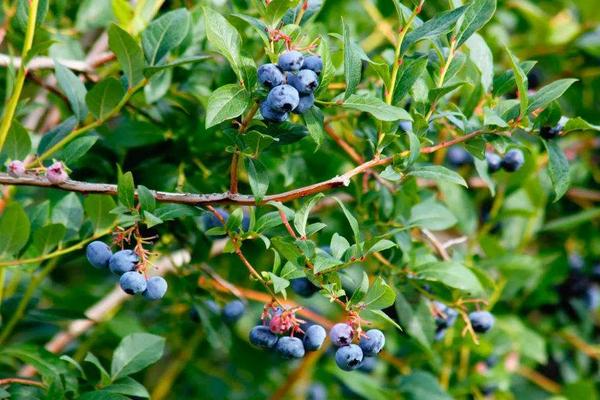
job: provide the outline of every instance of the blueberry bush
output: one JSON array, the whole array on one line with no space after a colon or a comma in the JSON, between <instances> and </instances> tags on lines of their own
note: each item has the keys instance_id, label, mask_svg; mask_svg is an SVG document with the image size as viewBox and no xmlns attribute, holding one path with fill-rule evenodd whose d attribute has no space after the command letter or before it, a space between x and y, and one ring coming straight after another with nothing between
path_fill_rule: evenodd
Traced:
<instances>
[{"instance_id":1,"label":"blueberry bush","mask_svg":"<svg viewBox=\"0 0 600 400\"><path fill-rule=\"evenodd\" d=\"M29 399L437 399L597 399L600 388L600 116L600 20L597 1L585 0L136 0L4 0L0 16L0 84L3 103L0 130L0 282L0 398Z\"/></svg>"}]
</instances>

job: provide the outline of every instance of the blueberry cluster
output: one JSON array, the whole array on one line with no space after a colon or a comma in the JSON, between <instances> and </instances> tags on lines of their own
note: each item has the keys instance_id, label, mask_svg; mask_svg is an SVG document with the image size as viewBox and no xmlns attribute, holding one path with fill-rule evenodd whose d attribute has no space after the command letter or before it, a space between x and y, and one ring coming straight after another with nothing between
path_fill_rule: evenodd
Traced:
<instances>
[{"instance_id":1,"label":"blueberry cluster","mask_svg":"<svg viewBox=\"0 0 600 400\"><path fill-rule=\"evenodd\" d=\"M488 172L493 173L503 168L507 172L515 172L521 168L524 164L525 160L523 152L519 149L511 149L505 154L503 158L496 154L491 152L486 152L486 159L488 166Z\"/></svg>"},{"instance_id":2,"label":"blueberry cluster","mask_svg":"<svg viewBox=\"0 0 600 400\"><path fill-rule=\"evenodd\" d=\"M434 301L433 306L435 309L435 316L434 316L436 327L435 339L439 341L445 336L447 329L453 326L456 321L459 313L454 309L438 301ZM492 329L495 322L495 319L492 314L486 311L474 311L469 314L469 320L471 325L476 333L485 333Z\"/></svg>"},{"instance_id":3,"label":"blueberry cluster","mask_svg":"<svg viewBox=\"0 0 600 400\"><path fill-rule=\"evenodd\" d=\"M317 56L306 56L297 51L288 51L280 55L277 65L272 63L261 65L258 70L258 80L270 91L266 99L260 105L261 116L267 121L280 123L287 120L290 112L301 114L309 110L314 104L314 92L319 84L319 75L322 69L322 59Z\"/></svg>"},{"instance_id":4,"label":"blueberry cluster","mask_svg":"<svg viewBox=\"0 0 600 400\"><path fill-rule=\"evenodd\" d=\"M125 249L113 253L110 248L106 243L99 241L94 241L89 244L86 249L86 256L91 265L100 269L109 268L115 275L120 276L119 283L122 289L128 294L133 295L141 293L147 300L157 300L162 298L166 293L168 286L166 280L158 275L147 279L144 274L136 269L139 259L138 255L131 250Z\"/></svg>"},{"instance_id":5,"label":"blueberry cluster","mask_svg":"<svg viewBox=\"0 0 600 400\"><path fill-rule=\"evenodd\" d=\"M252 344L263 349L273 349L282 357L286 359L295 359L304 357L305 353L318 350L322 345L327 335L325 329L320 325L314 324L305 329L303 338L291 336L279 336L283 333L278 324L269 323L269 326L263 325L257 325L249 332L249 339ZM275 312L272 317L272 321L281 314L281 310Z\"/></svg>"},{"instance_id":6,"label":"blueberry cluster","mask_svg":"<svg viewBox=\"0 0 600 400\"><path fill-rule=\"evenodd\" d=\"M365 362L370 364L372 362L366 360L377 355L383 348L385 344L385 336L380 330L376 329L369 330L360 337L358 344L354 344L354 330L349 324L343 323L338 323L332 327L329 334L332 344L337 347L335 355L335 361L339 368L345 371L351 371L361 367Z\"/></svg>"}]
</instances>

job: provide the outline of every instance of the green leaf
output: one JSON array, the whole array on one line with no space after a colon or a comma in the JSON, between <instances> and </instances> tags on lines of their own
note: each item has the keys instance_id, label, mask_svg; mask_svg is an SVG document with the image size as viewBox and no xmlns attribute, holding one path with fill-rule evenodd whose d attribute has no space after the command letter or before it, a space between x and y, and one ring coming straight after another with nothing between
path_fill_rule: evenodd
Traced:
<instances>
[{"instance_id":1,"label":"green leaf","mask_svg":"<svg viewBox=\"0 0 600 400\"><path fill-rule=\"evenodd\" d=\"M515 85L515 76L513 70L509 70L504 72L498 76L494 78L492 94L497 97L503 95L507 93L513 89ZM525 73L523 74L528 74L532 70L536 63L535 61L526 61L518 63L519 68Z\"/></svg>"},{"instance_id":2,"label":"green leaf","mask_svg":"<svg viewBox=\"0 0 600 400\"><path fill-rule=\"evenodd\" d=\"M206 113L206 127L207 129L229 119L235 118L241 115L248 106L251 100L250 95L247 90L237 84L229 84L219 88L212 93L209 98Z\"/></svg>"},{"instance_id":3,"label":"green leaf","mask_svg":"<svg viewBox=\"0 0 600 400\"><path fill-rule=\"evenodd\" d=\"M339 266L343 264L343 262L335 258L330 255L325 253L325 254L320 253L316 255L313 264L314 268L313 272L316 274L324 273L334 269Z\"/></svg>"},{"instance_id":4,"label":"green leaf","mask_svg":"<svg viewBox=\"0 0 600 400\"><path fill-rule=\"evenodd\" d=\"M555 195L554 203L557 201L566 193L569 188L570 184L569 162L564 153L556 141L543 140L544 144L547 150L549 159L548 162L548 172L554 189Z\"/></svg>"},{"instance_id":5,"label":"green leaf","mask_svg":"<svg viewBox=\"0 0 600 400\"><path fill-rule=\"evenodd\" d=\"M393 319L389 316L383 311L378 309L376 310L364 310L360 314L368 320L373 321L373 320L377 321L378 319L383 321L392 325L399 330L403 331L402 327Z\"/></svg>"},{"instance_id":6,"label":"green leaf","mask_svg":"<svg viewBox=\"0 0 600 400\"><path fill-rule=\"evenodd\" d=\"M84 361L88 362L94 365L98 370L100 374L100 380L103 385L106 385L110 383L110 376L100 361L93 353L89 352L85 355Z\"/></svg>"},{"instance_id":7,"label":"green leaf","mask_svg":"<svg viewBox=\"0 0 600 400\"><path fill-rule=\"evenodd\" d=\"M340 199L336 197L334 198L342 210L346 218L349 223L354 235L355 243L360 247L361 238L359 225L357 220L352 213L351 213Z\"/></svg>"},{"instance_id":8,"label":"green leaf","mask_svg":"<svg viewBox=\"0 0 600 400\"><path fill-rule=\"evenodd\" d=\"M108 30L109 47L116 56L119 63L128 81L128 85L130 88L134 86L144 78L143 73L145 62L142 50L134 38L129 35L130 34L113 23Z\"/></svg>"},{"instance_id":9,"label":"green leaf","mask_svg":"<svg viewBox=\"0 0 600 400\"><path fill-rule=\"evenodd\" d=\"M64 225L60 224L49 224L33 232L32 248L34 249L36 255L41 255L51 252L60 242L66 233L66 229Z\"/></svg>"},{"instance_id":10,"label":"green leaf","mask_svg":"<svg viewBox=\"0 0 600 400\"><path fill-rule=\"evenodd\" d=\"M323 126L324 122L324 118L323 114L319 108L315 106L310 109L302 114L305 124L312 139L313 139L319 148L325 135Z\"/></svg>"},{"instance_id":11,"label":"green leaf","mask_svg":"<svg viewBox=\"0 0 600 400\"><path fill-rule=\"evenodd\" d=\"M530 103L527 111L530 113L536 110L546 108L550 103L559 98L566 92L573 83L577 82L577 79L562 79L553 82L543 87L534 94L530 99Z\"/></svg>"},{"instance_id":12,"label":"green leaf","mask_svg":"<svg viewBox=\"0 0 600 400\"><path fill-rule=\"evenodd\" d=\"M416 226L427 229L434 230L444 230L454 226L457 222L456 217L443 205L433 200L429 200L424 202L419 203L412 207L409 222L410 226Z\"/></svg>"},{"instance_id":13,"label":"green leaf","mask_svg":"<svg viewBox=\"0 0 600 400\"><path fill-rule=\"evenodd\" d=\"M483 287L475 274L470 269L459 263L454 261L444 261L440 262L433 262L414 266L413 269L417 274L418 278L429 281L439 282L445 285L462 291L469 295L481 295L483 292Z\"/></svg>"},{"instance_id":14,"label":"green leaf","mask_svg":"<svg viewBox=\"0 0 600 400\"><path fill-rule=\"evenodd\" d=\"M195 56L185 57L179 58L171 62L165 63L158 65L151 66L144 68L143 73L147 78L150 78L156 74L165 70L173 68L179 66L196 63L208 59L213 58L209 55L197 55Z\"/></svg>"},{"instance_id":15,"label":"green leaf","mask_svg":"<svg viewBox=\"0 0 600 400\"><path fill-rule=\"evenodd\" d=\"M281 19L289 9L291 9L297 6L300 0L273 0L266 6L266 14L265 18L268 24L273 27L277 25Z\"/></svg>"},{"instance_id":16,"label":"green leaf","mask_svg":"<svg viewBox=\"0 0 600 400\"><path fill-rule=\"evenodd\" d=\"M121 394L113 393L109 391L103 390L95 390L97 391L83 393L78 398L78 400L130 400L130 398Z\"/></svg>"},{"instance_id":17,"label":"green leaf","mask_svg":"<svg viewBox=\"0 0 600 400\"><path fill-rule=\"evenodd\" d=\"M315 94L315 98L319 98L321 94L327 91L327 86L331 83L335 76L336 70L332 62L331 57L331 53L329 49L329 44L326 37L322 37L318 49L318 53L322 60L323 64L323 68L321 72L319 86Z\"/></svg>"},{"instance_id":18,"label":"green leaf","mask_svg":"<svg viewBox=\"0 0 600 400\"><path fill-rule=\"evenodd\" d=\"M37 149L37 153L40 154L44 153L45 151L53 146L65 137L72 131L74 130L77 125L78 120L75 116L71 116L65 120L56 127L44 134L40 141Z\"/></svg>"},{"instance_id":19,"label":"green leaf","mask_svg":"<svg viewBox=\"0 0 600 400\"><path fill-rule=\"evenodd\" d=\"M434 376L427 372L417 370L408 375L401 377L400 382L400 389L406 399L448 400L454 399L440 386L438 381Z\"/></svg>"},{"instance_id":20,"label":"green leaf","mask_svg":"<svg viewBox=\"0 0 600 400\"><path fill-rule=\"evenodd\" d=\"M321 200L324 196L321 192L311 198L309 201L305 202L300 210L296 212L294 219L294 225L296 229L302 238L306 237L306 229L308 218L310 214L311 209L315 206L317 202Z\"/></svg>"},{"instance_id":21,"label":"green leaf","mask_svg":"<svg viewBox=\"0 0 600 400\"><path fill-rule=\"evenodd\" d=\"M125 95L125 91L120 81L112 77L108 77L96 84L86 95L86 103L93 115L98 119L104 119L109 116L112 111L119 103Z\"/></svg>"},{"instance_id":22,"label":"green leaf","mask_svg":"<svg viewBox=\"0 0 600 400\"><path fill-rule=\"evenodd\" d=\"M378 241L368 249L367 254L371 254L376 252L380 252L397 246L396 243L386 239L382 239Z\"/></svg>"},{"instance_id":23,"label":"green leaf","mask_svg":"<svg viewBox=\"0 0 600 400\"><path fill-rule=\"evenodd\" d=\"M135 187L133 177L131 172L123 173L119 168L118 175L118 198L121 204L129 209L133 209L135 206L135 193L134 189Z\"/></svg>"},{"instance_id":24,"label":"green leaf","mask_svg":"<svg viewBox=\"0 0 600 400\"><path fill-rule=\"evenodd\" d=\"M207 7L203 7L205 19L205 26L207 38L211 45L215 47L219 53L223 55L229 62L240 79L242 78L241 58L240 54L241 48L241 39L239 34L235 28L222 16L217 12Z\"/></svg>"},{"instance_id":25,"label":"green leaf","mask_svg":"<svg viewBox=\"0 0 600 400\"><path fill-rule=\"evenodd\" d=\"M589 130L596 131L600 131L600 125L594 125L588 122L580 117L575 118L570 118L565 125L562 131L566 133L574 131L585 131Z\"/></svg>"},{"instance_id":26,"label":"green leaf","mask_svg":"<svg viewBox=\"0 0 600 400\"><path fill-rule=\"evenodd\" d=\"M116 349L113 356L111 367L111 376L113 383L119 379L137 372L156 362L162 357L165 343L165 339L159 336L145 333L135 333L125 337Z\"/></svg>"},{"instance_id":27,"label":"green leaf","mask_svg":"<svg viewBox=\"0 0 600 400\"><path fill-rule=\"evenodd\" d=\"M423 299L414 308L408 301L403 294L401 290L397 289L396 294L395 306L399 321L401 325L407 333L425 349L430 351L431 343L435 328L434 322L429 307Z\"/></svg>"},{"instance_id":28,"label":"green leaf","mask_svg":"<svg viewBox=\"0 0 600 400\"><path fill-rule=\"evenodd\" d=\"M108 196L96 194L92 194L85 197L84 202L84 210L87 216L90 220L94 229L94 232L97 233L108 229L113 226L116 219L115 215L110 213L111 210L115 208L116 204L112 198Z\"/></svg>"},{"instance_id":29,"label":"green leaf","mask_svg":"<svg viewBox=\"0 0 600 400\"><path fill-rule=\"evenodd\" d=\"M468 7L465 13L460 30L457 36L457 48L467 41L474 33L478 31L484 26L485 26L495 13L496 9L496 0L474 0Z\"/></svg>"},{"instance_id":30,"label":"green leaf","mask_svg":"<svg viewBox=\"0 0 600 400\"><path fill-rule=\"evenodd\" d=\"M398 74L394 91L393 100L392 104L398 104L409 92L415 83L425 72L428 62L427 57L421 57L404 63Z\"/></svg>"},{"instance_id":31,"label":"green leaf","mask_svg":"<svg viewBox=\"0 0 600 400\"><path fill-rule=\"evenodd\" d=\"M523 118L527 112L529 102L528 95L528 81L527 76L523 70L522 70L518 61L507 46L505 49L509 57L511 67L513 71L519 95L520 107L520 111L519 116Z\"/></svg>"},{"instance_id":32,"label":"green leaf","mask_svg":"<svg viewBox=\"0 0 600 400\"><path fill-rule=\"evenodd\" d=\"M480 176L489 188L491 196L494 197L495 195L495 183L491 177L488 170L488 164L486 158L480 159L474 156L474 163L476 170Z\"/></svg>"},{"instance_id":33,"label":"green leaf","mask_svg":"<svg viewBox=\"0 0 600 400\"><path fill-rule=\"evenodd\" d=\"M79 198L76 193L70 193L65 196L53 207L52 212L51 221L54 223L61 223L67 228L68 232L67 239L70 236L77 236L84 219L84 212L83 207Z\"/></svg>"},{"instance_id":34,"label":"green leaf","mask_svg":"<svg viewBox=\"0 0 600 400\"><path fill-rule=\"evenodd\" d=\"M368 274L364 271L362 271L362 275L361 282L353 293L348 304L352 305L356 304L362 300L365 296L369 289L369 278Z\"/></svg>"},{"instance_id":35,"label":"green leaf","mask_svg":"<svg viewBox=\"0 0 600 400\"><path fill-rule=\"evenodd\" d=\"M248 174L249 182L252 192L256 199L256 203L260 203L266 194L268 190L269 184L269 177L268 172L264 165L258 160L254 160L246 157L246 167Z\"/></svg>"},{"instance_id":36,"label":"green leaf","mask_svg":"<svg viewBox=\"0 0 600 400\"><path fill-rule=\"evenodd\" d=\"M98 136L86 136L75 139L71 142L62 149L55 153L55 157L60 160L64 163L68 165L75 162L89 151L98 140Z\"/></svg>"},{"instance_id":37,"label":"green leaf","mask_svg":"<svg viewBox=\"0 0 600 400\"><path fill-rule=\"evenodd\" d=\"M583 224L593 220L600 219L600 208L591 208L593 209L588 209L575 214L560 218L555 219L547 223L543 226L542 231L567 231L575 228Z\"/></svg>"},{"instance_id":38,"label":"green leaf","mask_svg":"<svg viewBox=\"0 0 600 400\"><path fill-rule=\"evenodd\" d=\"M384 388L373 379L372 376L362 373L349 373L340 369L339 367L332 366L329 375L334 376L348 388L353 394L353 396L336 397L337 399L344 398L362 398L372 400L388 400L393 398L397 398L398 393L394 393L390 388ZM329 397L331 399L335 397Z\"/></svg>"},{"instance_id":39,"label":"green leaf","mask_svg":"<svg viewBox=\"0 0 600 400\"><path fill-rule=\"evenodd\" d=\"M191 17L188 11L184 8L180 8L166 13L157 19L151 22L147 28L142 33L142 45L147 62L151 65L159 64L168 53L172 49L178 46L185 38L189 30L191 22Z\"/></svg>"},{"instance_id":40,"label":"green leaf","mask_svg":"<svg viewBox=\"0 0 600 400\"><path fill-rule=\"evenodd\" d=\"M12 122L3 147L1 152L4 154L10 159L15 160L22 160L31 152L31 140L27 129L20 124L15 118Z\"/></svg>"},{"instance_id":41,"label":"green leaf","mask_svg":"<svg viewBox=\"0 0 600 400\"><path fill-rule=\"evenodd\" d=\"M150 396L146 388L140 383L130 377L125 377L102 389L104 392L120 394L128 396L132 396L138 398L149 398Z\"/></svg>"},{"instance_id":42,"label":"green leaf","mask_svg":"<svg viewBox=\"0 0 600 400\"><path fill-rule=\"evenodd\" d=\"M138 198L141 208L146 211L153 212L156 207L156 200L151 191L146 187L142 185L138 185L137 191L138 195Z\"/></svg>"},{"instance_id":43,"label":"green leaf","mask_svg":"<svg viewBox=\"0 0 600 400\"><path fill-rule=\"evenodd\" d=\"M362 67L361 54L357 51L356 46L351 40L348 26L344 22L343 27L344 51L344 71L346 87L344 98L347 99L354 94L361 79L361 73Z\"/></svg>"},{"instance_id":44,"label":"green leaf","mask_svg":"<svg viewBox=\"0 0 600 400\"><path fill-rule=\"evenodd\" d=\"M408 172L408 175L417 177L439 181L456 183L465 187L468 187L468 185L464 178L456 172L449 169L445 167L437 165L431 165L429 166L419 166Z\"/></svg>"},{"instance_id":45,"label":"green leaf","mask_svg":"<svg viewBox=\"0 0 600 400\"><path fill-rule=\"evenodd\" d=\"M449 10L438 14L415 29L406 35L400 51L403 53L413 44L421 40L428 39L434 39L451 31L460 17L461 17L469 7L464 6Z\"/></svg>"},{"instance_id":46,"label":"green leaf","mask_svg":"<svg viewBox=\"0 0 600 400\"><path fill-rule=\"evenodd\" d=\"M367 309L381 309L386 308L394 304L395 298L396 300L396 295L394 291L381 277L377 277L372 285L367 292L363 301L362 302Z\"/></svg>"},{"instance_id":47,"label":"green leaf","mask_svg":"<svg viewBox=\"0 0 600 400\"><path fill-rule=\"evenodd\" d=\"M243 20L253 27L256 32L262 39L265 46L270 46L270 40L268 32L268 28L266 24L259 19L243 14L235 13L230 15Z\"/></svg>"},{"instance_id":48,"label":"green leaf","mask_svg":"<svg viewBox=\"0 0 600 400\"><path fill-rule=\"evenodd\" d=\"M54 60L55 69L55 73L58 85L66 96L75 115L79 121L83 121L86 117L88 113L88 109L85 100L87 91L84 85L78 77L70 70L61 64L56 60Z\"/></svg>"},{"instance_id":49,"label":"green leaf","mask_svg":"<svg viewBox=\"0 0 600 400\"><path fill-rule=\"evenodd\" d=\"M401 120L412 121L412 118L408 112L401 108L389 105L382 101L382 100L371 95L358 95L354 94L345 100L342 106L345 108L371 113L378 120L391 122Z\"/></svg>"},{"instance_id":50,"label":"green leaf","mask_svg":"<svg viewBox=\"0 0 600 400\"><path fill-rule=\"evenodd\" d=\"M29 219L19 203L11 202L6 208L0 219L0 255L3 257L12 256L19 252L27 242L30 234L30 224Z\"/></svg>"},{"instance_id":51,"label":"green leaf","mask_svg":"<svg viewBox=\"0 0 600 400\"><path fill-rule=\"evenodd\" d=\"M480 82L485 92L489 92L489 91L493 84L494 72L493 55L490 48L481 35L475 34L467 40L466 44L469 49L469 57L478 69L481 75Z\"/></svg>"},{"instance_id":52,"label":"green leaf","mask_svg":"<svg viewBox=\"0 0 600 400\"><path fill-rule=\"evenodd\" d=\"M162 220L158 217L152 213L144 210L142 214L143 214L143 220L147 227L150 228L163 223L163 220Z\"/></svg>"}]
</instances>

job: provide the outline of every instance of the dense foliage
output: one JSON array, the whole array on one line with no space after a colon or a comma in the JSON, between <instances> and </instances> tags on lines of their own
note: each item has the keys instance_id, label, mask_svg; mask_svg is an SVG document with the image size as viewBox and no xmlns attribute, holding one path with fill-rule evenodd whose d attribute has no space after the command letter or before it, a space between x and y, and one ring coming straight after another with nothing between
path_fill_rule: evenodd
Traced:
<instances>
[{"instance_id":1,"label":"dense foliage","mask_svg":"<svg viewBox=\"0 0 600 400\"><path fill-rule=\"evenodd\" d=\"M0 74L4 104L0 126L0 160L7 170L0 174L0 398L95 399L164 398L241 399L286 398L447 399L451 398L596 399L600 388L600 187L600 116L600 16L597 2L588 0L211 0L191 1L137 0L5 0L0 15Z\"/></svg>"}]
</instances>

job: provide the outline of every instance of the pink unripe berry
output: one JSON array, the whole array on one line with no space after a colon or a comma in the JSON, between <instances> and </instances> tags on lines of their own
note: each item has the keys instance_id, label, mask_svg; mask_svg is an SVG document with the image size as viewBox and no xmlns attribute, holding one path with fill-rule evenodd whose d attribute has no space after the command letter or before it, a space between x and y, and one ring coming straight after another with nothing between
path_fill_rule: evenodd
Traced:
<instances>
[{"instance_id":1,"label":"pink unripe berry","mask_svg":"<svg viewBox=\"0 0 600 400\"><path fill-rule=\"evenodd\" d=\"M51 183L56 184L62 184L68 179L68 175L62 162L58 161L47 168L46 173L47 178Z\"/></svg>"},{"instance_id":2,"label":"pink unripe berry","mask_svg":"<svg viewBox=\"0 0 600 400\"><path fill-rule=\"evenodd\" d=\"M25 164L22 161L18 160L13 160L15 161L11 161L8 165L8 172L11 176L16 177L20 177L24 175L26 170Z\"/></svg>"}]
</instances>

